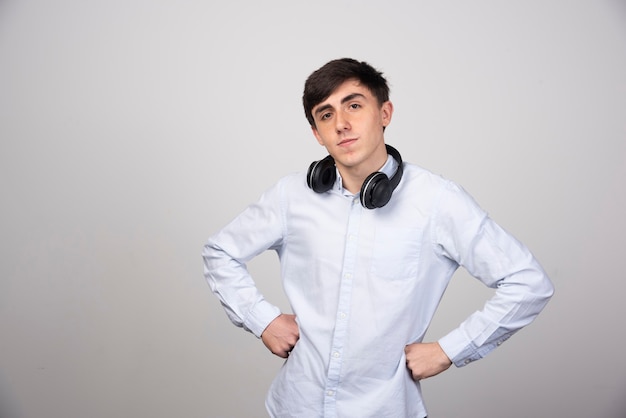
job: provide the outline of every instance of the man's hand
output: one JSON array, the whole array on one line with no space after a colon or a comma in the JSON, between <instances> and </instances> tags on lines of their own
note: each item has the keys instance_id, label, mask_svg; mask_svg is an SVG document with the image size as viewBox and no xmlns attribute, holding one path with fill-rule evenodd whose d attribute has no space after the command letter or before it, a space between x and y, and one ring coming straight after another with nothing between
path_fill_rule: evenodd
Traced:
<instances>
[{"instance_id":1,"label":"man's hand","mask_svg":"<svg viewBox=\"0 0 626 418\"><path fill-rule=\"evenodd\" d=\"M295 345L299 338L299 329L295 319L295 315L289 314L281 314L270 323L262 333L261 338L266 347L274 354L282 358L287 358Z\"/></svg>"},{"instance_id":2,"label":"man's hand","mask_svg":"<svg viewBox=\"0 0 626 418\"><path fill-rule=\"evenodd\" d=\"M411 371L413 379L417 381L423 379L434 376L448 369L453 364L437 342L431 343L418 343L410 344L405 347L406 363L409 370Z\"/></svg>"}]
</instances>

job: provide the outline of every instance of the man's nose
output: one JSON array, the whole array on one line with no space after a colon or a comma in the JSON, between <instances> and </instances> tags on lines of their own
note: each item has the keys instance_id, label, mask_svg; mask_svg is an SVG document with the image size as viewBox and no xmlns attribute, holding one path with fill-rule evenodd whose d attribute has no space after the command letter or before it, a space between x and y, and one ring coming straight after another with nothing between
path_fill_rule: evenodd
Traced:
<instances>
[{"instance_id":1,"label":"man's nose","mask_svg":"<svg viewBox=\"0 0 626 418\"><path fill-rule=\"evenodd\" d=\"M336 128L337 132L342 132L342 131L350 129L350 125L348 115L347 115L343 112L339 111L341 112L337 112L336 117Z\"/></svg>"}]
</instances>

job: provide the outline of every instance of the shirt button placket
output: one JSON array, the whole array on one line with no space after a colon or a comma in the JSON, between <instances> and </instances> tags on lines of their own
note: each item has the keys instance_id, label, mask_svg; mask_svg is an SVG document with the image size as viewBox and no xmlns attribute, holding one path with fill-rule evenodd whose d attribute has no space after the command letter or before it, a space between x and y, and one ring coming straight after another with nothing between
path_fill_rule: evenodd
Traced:
<instances>
[{"instance_id":1,"label":"shirt button placket","mask_svg":"<svg viewBox=\"0 0 626 418\"><path fill-rule=\"evenodd\" d=\"M356 256L358 248L358 227L362 206L358 204L358 199L354 199L351 206L342 269L342 277L340 288L338 309L332 343L326 386L324 408L324 416L332 417L336 415L336 398L340 377L341 367L343 355L343 349L347 335L348 317L350 310L350 303L353 279L353 274L356 263Z\"/></svg>"}]
</instances>

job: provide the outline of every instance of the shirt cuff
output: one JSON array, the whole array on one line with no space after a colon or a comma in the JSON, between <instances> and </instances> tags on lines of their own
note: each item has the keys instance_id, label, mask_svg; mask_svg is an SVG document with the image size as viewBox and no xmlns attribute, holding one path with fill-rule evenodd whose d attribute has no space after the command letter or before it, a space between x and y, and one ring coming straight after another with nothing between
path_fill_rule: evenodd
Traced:
<instances>
[{"instance_id":1,"label":"shirt cuff","mask_svg":"<svg viewBox=\"0 0 626 418\"><path fill-rule=\"evenodd\" d=\"M448 357L457 367L461 367L481 358L482 357L473 343L467 339L460 329L456 329L440 339L438 342L442 349Z\"/></svg>"},{"instance_id":2,"label":"shirt cuff","mask_svg":"<svg viewBox=\"0 0 626 418\"><path fill-rule=\"evenodd\" d=\"M280 315L280 309L277 307L264 300L261 300L251 308L248 315L245 320L244 326L253 333L256 337L260 338L265 329L274 319Z\"/></svg>"}]
</instances>

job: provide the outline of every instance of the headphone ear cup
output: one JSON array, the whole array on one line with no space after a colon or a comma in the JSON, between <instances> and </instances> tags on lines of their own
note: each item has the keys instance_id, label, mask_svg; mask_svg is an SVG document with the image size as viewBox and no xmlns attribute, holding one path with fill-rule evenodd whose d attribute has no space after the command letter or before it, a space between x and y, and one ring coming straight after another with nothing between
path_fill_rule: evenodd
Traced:
<instances>
[{"instance_id":1,"label":"headphone ear cup","mask_svg":"<svg viewBox=\"0 0 626 418\"><path fill-rule=\"evenodd\" d=\"M314 161L309 167L307 174L307 186L317 193L324 193L332 188L336 180L336 170L333 158L328 156L319 161Z\"/></svg>"},{"instance_id":2,"label":"headphone ear cup","mask_svg":"<svg viewBox=\"0 0 626 418\"><path fill-rule=\"evenodd\" d=\"M363 184L360 197L362 206L368 209L373 209L385 206L391 198L393 192L393 188L387 176L381 172L375 172L366 178Z\"/></svg>"}]
</instances>

